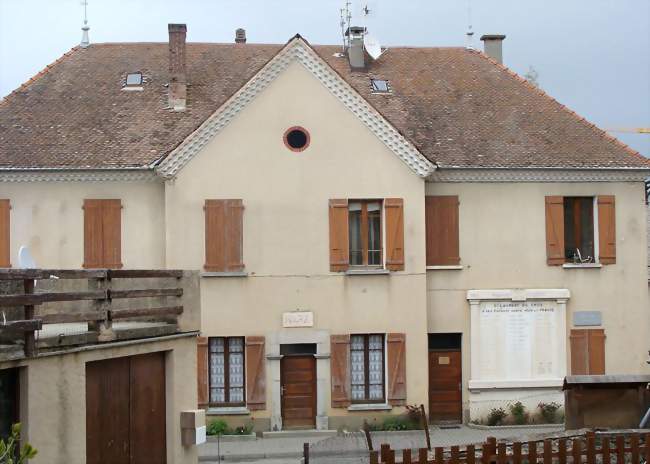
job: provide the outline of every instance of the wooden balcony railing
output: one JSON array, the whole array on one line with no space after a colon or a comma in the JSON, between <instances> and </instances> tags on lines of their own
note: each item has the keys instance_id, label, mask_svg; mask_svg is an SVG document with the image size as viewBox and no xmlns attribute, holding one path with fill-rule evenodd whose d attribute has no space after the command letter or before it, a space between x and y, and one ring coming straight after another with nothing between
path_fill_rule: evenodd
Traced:
<instances>
[{"instance_id":1,"label":"wooden balcony railing","mask_svg":"<svg viewBox=\"0 0 650 464\"><path fill-rule=\"evenodd\" d=\"M178 330L178 319L189 309L183 305L184 287L190 287L195 295L192 299L193 325L184 329L198 330L199 313L198 302L198 277L196 273L178 270L129 270L97 269L93 270L3 269L0 274L0 345L23 343L24 356L31 357L37 354L39 345L36 334L48 324L88 323L87 337L75 340L71 344L94 342L107 342L118 339L113 321L129 321L166 322L174 331Z\"/></svg>"}]
</instances>

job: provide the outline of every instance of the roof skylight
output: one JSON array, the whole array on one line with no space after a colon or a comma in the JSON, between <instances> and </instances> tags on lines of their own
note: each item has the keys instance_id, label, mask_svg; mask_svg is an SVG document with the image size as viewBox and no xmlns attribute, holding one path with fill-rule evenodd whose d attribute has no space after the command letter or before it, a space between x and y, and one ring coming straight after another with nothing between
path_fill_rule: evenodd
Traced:
<instances>
[{"instance_id":1,"label":"roof skylight","mask_svg":"<svg viewBox=\"0 0 650 464\"><path fill-rule=\"evenodd\" d=\"M142 85L142 73L138 72L134 73L128 73L126 77L126 86L138 86Z\"/></svg>"},{"instance_id":2,"label":"roof skylight","mask_svg":"<svg viewBox=\"0 0 650 464\"><path fill-rule=\"evenodd\" d=\"M379 79L371 79L371 83L372 89L373 92L382 93L386 93L390 92L390 88L389 83L387 80Z\"/></svg>"}]
</instances>

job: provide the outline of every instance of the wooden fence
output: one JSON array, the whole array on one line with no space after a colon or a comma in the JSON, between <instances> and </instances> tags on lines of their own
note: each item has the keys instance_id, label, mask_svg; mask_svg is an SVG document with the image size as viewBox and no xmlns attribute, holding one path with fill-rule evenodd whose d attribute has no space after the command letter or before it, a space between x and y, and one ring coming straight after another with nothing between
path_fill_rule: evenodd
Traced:
<instances>
[{"instance_id":1,"label":"wooden fence","mask_svg":"<svg viewBox=\"0 0 650 464\"><path fill-rule=\"evenodd\" d=\"M172 297L180 298L183 294L183 289L179 282L184 273L179 270L123 270L103 269L89 270L3 269L0 273L0 282L6 281L16 283L22 282L22 293L0 294L0 335L5 336L15 334L24 341L24 356L29 357L37 355L37 348L35 332L42 329L43 324L81 322L88 323L89 331L96 333L98 341L109 341L115 337L112 331L112 321L160 317L176 319L184 310L178 299L177 304L152 307L136 303L127 308L115 308L112 300ZM35 292L35 280L84 279L88 281L87 290L70 292ZM166 288L112 289L112 280L119 279L176 279L176 286ZM83 311L71 311L64 305L46 313L38 310L44 303L57 302L61 303L87 301L91 301L91 309ZM13 320L3 320L2 309L8 307L23 307L22 318Z\"/></svg>"},{"instance_id":2,"label":"wooden fence","mask_svg":"<svg viewBox=\"0 0 650 464\"><path fill-rule=\"evenodd\" d=\"M488 438L483 445L452 446L448 448L438 447L434 448L432 457L426 448L420 449L415 456L411 450L394 451L387 445L382 445L380 451L370 451L370 463L403 464L518 464L522 463L531 464L535 463L552 464L582 463L591 464L631 464L650 463L650 433L628 432L588 432L583 435L523 442L498 442L494 437Z\"/></svg>"}]
</instances>

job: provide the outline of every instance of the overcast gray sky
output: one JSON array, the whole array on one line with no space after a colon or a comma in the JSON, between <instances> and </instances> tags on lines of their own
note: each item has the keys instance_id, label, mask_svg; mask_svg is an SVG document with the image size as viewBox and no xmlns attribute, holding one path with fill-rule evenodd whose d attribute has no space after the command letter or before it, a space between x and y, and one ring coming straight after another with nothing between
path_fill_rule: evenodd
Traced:
<instances>
[{"instance_id":1,"label":"overcast gray sky","mask_svg":"<svg viewBox=\"0 0 650 464\"><path fill-rule=\"evenodd\" d=\"M473 27L477 38L486 33L502 33L508 35L504 45L504 64L523 75L531 65L538 71L540 84L545 91L602 128L650 127L650 0L471 0ZM91 42L166 41L168 22L182 22L188 24L188 41L231 42L237 27L245 27L249 42L284 43L298 31L312 43L340 43L339 12L345 0L87 0ZM79 42L83 15L81 0L0 0L0 96L4 96ZM468 0L353 0L353 8L358 11L368 3L372 13L366 21L370 31L384 45L455 46L464 45L468 18ZM616 136L645 155L650 157L650 135L620 134Z\"/></svg>"}]
</instances>

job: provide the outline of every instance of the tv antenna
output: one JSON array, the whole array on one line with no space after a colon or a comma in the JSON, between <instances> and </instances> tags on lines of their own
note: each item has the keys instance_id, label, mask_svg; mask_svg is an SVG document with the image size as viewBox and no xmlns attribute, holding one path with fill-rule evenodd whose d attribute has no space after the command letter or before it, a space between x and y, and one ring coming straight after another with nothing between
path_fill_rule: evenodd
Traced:
<instances>
[{"instance_id":1,"label":"tv antenna","mask_svg":"<svg viewBox=\"0 0 650 464\"><path fill-rule=\"evenodd\" d=\"M473 44L473 37L474 33L472 29L472 0L468 0L467 15L468 24L468 28L466 34L466 47L469 51L474 49Z\"/></svg>"},{"instance_id":2,"label":"tv antenna","mask_svg":"<svg viewBox=\"0 0 650 464\"><path fill-rule=\"evenodd\" d=\"M87 7L88 3L87 0L82 0L81 4L84 8L84 24L82 28L82 38L80 44L81 48L86 48L90 45L89 40L89 32L88 34L89 29L87 17Z\"/></svg>"},{"instance_id":3,"label":"tv antenna","mask_svg":"<svg viewBox=\"0 0 650 464\"><path fill-rule=\"evenodd\" d=\"M345 7L340 9L340 24L342 36L343 46L343 52L345 53L349 45L349 38L346 34L350 27L351 23L352 14L351 9L351 0L346 0Z\"/></svg>"}]
</instances>

